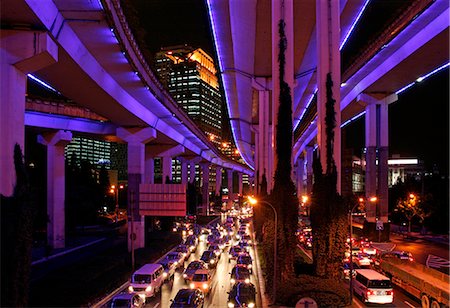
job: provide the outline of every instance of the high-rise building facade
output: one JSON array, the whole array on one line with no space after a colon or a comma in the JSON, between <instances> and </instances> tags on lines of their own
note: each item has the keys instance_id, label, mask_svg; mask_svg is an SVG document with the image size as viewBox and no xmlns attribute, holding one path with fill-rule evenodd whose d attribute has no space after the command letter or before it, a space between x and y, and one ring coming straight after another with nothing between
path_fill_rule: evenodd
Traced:
<instances>
[{"instance_id":1,"label":"high-rise building facade","mask_svg":"<svg viewBox=\"0 0 450 308\"><path fill-rule=\"evenodd\" d=\"M189 46L178 46L162 48L156 55L155 60L155 67L158 75L162 83L168 90L172 96L183 108L194 122L203 130L210 140L219 145L222 138L222 100L219 89L219 84L214 63L212 57L200 48L195 49Z\"/></svg>"}]
</instances>

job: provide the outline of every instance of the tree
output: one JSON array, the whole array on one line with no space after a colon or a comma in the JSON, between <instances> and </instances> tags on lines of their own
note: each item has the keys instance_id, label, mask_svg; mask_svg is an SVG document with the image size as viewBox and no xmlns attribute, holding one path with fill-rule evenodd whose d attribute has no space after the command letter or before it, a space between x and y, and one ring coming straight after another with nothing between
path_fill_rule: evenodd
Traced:
<instances>
[{"instance_id":1,"label":"tree","mask_svg":"<svg viewBox=\"0 0 450 308\"><path fill-rule=\"evenodd\" d=\"M421 225L423 225L424 219L430 216L432 212L427 208L425 204L418 195L412 193L406 198L402 198L398 200L396 209L403 214L408 221L408 233L412 232L411 231L411 221L415 216L419 218Z\"/></svg>"},{"instance_id":2,"label":"tree","mask_svg":"<svg viewBox=\"0 0 450 308\"><path fill-rule=\"evenodd\" d=\"M2 274L1 293L1 307L23 307L28 305L28 295L31 264L31 256L33 225L33 220L36 212L35 193L30 185L29 180L20 146L17 143L14 148L14 161L16 176L16 183L12 197L1 196L1 268Z\"/></svg>"},{"instance_id":3,"label":"tree","mask_svg":"<svg viewBox=\"0 0 450 308\"><path fill-rule=\"evenodd\" d=\"M287 46L287 40L285 34L285 23L283 19L279 21L279 35L280 35L278 60L279 64L279 83L280 87L279 104L276 127L276 147L277 161L276 165L273 189L269 199L277 212L279 218L278 225L277 251L278 277L273 277L277 282L277 286L282 286L288 283L295 276L294 265L294 250L291 248L296 246L295 231L297 227L298 205L298 200L295 194L296 190L291 178L292 165L291 167L293 130L292 119L292 100L289 86L284 80L286 60L285 59L285 54ZM272 222L266 222L262 229L265 230L263 240L265 241L264 250L267 262L267 266L266 270L269 272L273 271L273 263L272 256L273 252L274 230L275 227ZM273 281L268 281L268 284L273 283Z\"/></svg>"},{"instance_id":4,"label":"tree","mask_svg":"<svg viewBox=\"0 0 450 308\"><path fill-rule=\"evenodd\" d=\"M334 131L336 124L334 107L335 101L332 96L332 85L331 74L327 73L326 90L327 94L325 123L326 127L326 165L324 174L319 158L315 157L313 164L314 181L312 199L310 211L311 224L313 236L313 263L315 275L326 278L330 278L336 281L340 279L340 275L342 260L344 256L345 246L345 242L347 235L347 207L344 203L342 198L337 192L337 173L333 155Z\"/></svg>"}]
</instances>

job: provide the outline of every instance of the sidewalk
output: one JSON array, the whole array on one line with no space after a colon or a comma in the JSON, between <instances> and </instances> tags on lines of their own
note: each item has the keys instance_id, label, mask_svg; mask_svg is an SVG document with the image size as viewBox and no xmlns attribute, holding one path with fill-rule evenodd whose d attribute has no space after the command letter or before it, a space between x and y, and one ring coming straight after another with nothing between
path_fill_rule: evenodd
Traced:
<instances>
[{"instance_id":1,"label":"sidewalk","mask_svg":"<svg viewBox=\"0 0 450 308\"><path fill-rule=\"evenodd\" d=\"M449 245L449 235L437 234L433 234L428 232L424 234L422 234L419 232L411 232L408 234L403 227L396 225L392 224L391 227L391 232L398 235L414 240L420 239L426 241L442 244L447 245Z\"/></svg>"}]
</instances>

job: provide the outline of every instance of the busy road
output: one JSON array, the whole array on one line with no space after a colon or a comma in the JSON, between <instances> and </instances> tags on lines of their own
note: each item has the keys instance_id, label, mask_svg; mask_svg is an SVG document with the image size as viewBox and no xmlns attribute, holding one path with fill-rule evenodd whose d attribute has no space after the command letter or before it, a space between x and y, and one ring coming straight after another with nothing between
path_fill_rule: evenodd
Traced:
<instances>
[{"instance_id":1,"label":"busy road","mask_svg":"<svg viewBox=\"0 0 450 308\"><path fill-rule=\"evenodd\" d=\"M219 222L203 228L195 236L191 230L190 235L186 235L183 244L176 247L164 257L156 262L163 264L170 254L176 255L177 250L182 251L187 247L195 251L189 252L176 270L169 267L165 270L165 281L155 295L147 298L142 307L167 307L174 306L178 300L177 294L184 289L190 290L199 288L201 300L203 307L239 307L239 301L247 300L233 296L243 292L231 292L234 285L240 285L239 279L243 280L241 284L254 287L255 298L246 303L246 307L262 307L260 290L259 271L257 267L256 257L252 239L252 222L247 218L244 224L242 219L222 216ZM195 273L205 273L209 278L204 281L207 285L203 284L196 285L193 277L186 278L187 269L192 262L197 263L200 259L212 262L204 262L208 265L206 270L198 269ZM115 300L130 296L131 291L135 291L128 286L119 292L104 307L114 307ZM215 252L216 257L214 262L206 258L204 254L208 249ZM248 264L240 264L243 258L248 258L249 255L251 260ZM237 253L232 256L229 251L235 249ZM240 278L236 271L243 277L242 272L248 277ZM234 276L232 281L231 272Z\"/></svg>"}]
</instances>

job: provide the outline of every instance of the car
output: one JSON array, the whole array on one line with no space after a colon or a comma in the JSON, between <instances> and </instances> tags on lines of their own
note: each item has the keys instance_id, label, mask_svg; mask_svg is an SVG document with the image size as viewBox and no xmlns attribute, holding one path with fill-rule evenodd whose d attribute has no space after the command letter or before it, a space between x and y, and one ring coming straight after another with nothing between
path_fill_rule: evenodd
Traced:
<instances>
[{"instance_id":1,"label":"car","mask_svg":"<svg viewBox=\"0 0 450 308\"><path fill-rule=\"evenodd\" d=\"M244 234L246 235L241 236L241 241L245 241L250 244L252 244L252 239L250 235L248 234Z\"/></svg>"},{"instance_id":2,"label":"car","mask_svg":"<svg viewBox=\"0 0 450 308\"><path fill-rule=\"evenodd\" d=\"M182 253L185 259L189 258L191 252L190 251L189 246L188 246L184 244L181 244L176 247L175 252L178 252Z\"/></svg>"},{"instance_id":3,"label":"car","mask_svg":"<svg viewBox=\"0 0 450 308\"><path fill-rule=\"evenodd\" d=\"M240 254L237 259L236 262L236 266L240 266L246 268L252 273L252 259L250 255L246 254Z\"/></svg>"},{"instance_id":4,"label":"car","mask_svg":"<svg viewBox=\"0 0 450 308\"><path fill-rule=\"evenodd\" d=\"M392 251L391 253L396 257L401 260L413 261L413 257L411 253L406 251Z\"/></svg>"},{"instance_id":5,"label":"car","mask_svg":"<svg viewBox=\"0 0 450 308\"><path fill-rule=\"evenodd\" d=\"M352 258L355 263L359 265L357 266L370 266L372 263L373 262L368 255L363 253L360 253L358 254Z\"/></svg>"},{"instance_id":6,"label":"car","mask_svg":"<svg viewBox=\"0 0 450 308\"><path fill-rule=\"evenodd\" d=\"M184 288L179 290L175 297L171 302L170 308L183 308L187 307L192 308L196 308L203 307L204 303L204 295L202 291L198 289L188 289Z\"/></svg>"},{"instance_id":7,"label":"car","mask_svg":"<svg viewBox=\"0 0 450 308\"><path fill-rule=\"evenodd\" d=\"M250 243L246 241L242 240L237 244L242 248L243 248L243 251L249 252L251 247Z\"/></svg>"},{"instance_id":8,"label":"car","mask_svg":"<svg viewBox=\"0 0 450 308\"><path fill-rule=\"evenodd\" d=\"M218 262L218 258L214 252L215 251L207 250L205 251L204 251L200 259L206 263L208 268L214 268L216 267Z\"/></svg>"},{"instance_id":9,"label":"car","mask_svg":"<svg viewBox=\"0 0 450 308\"><path fill-rule=\"evenodd\" d=\"M222 250L219 246L220 245L215 244L211 244L211 246L210 244L207 250L211 250L214 251L214 252L219 259L220 259L221 254Z\"/></svg>"},{"instance_id":10,"label":"car","mask_svg":"<svg viewBox=\"0 0 450 308\"><path fill-rule=\"evenodd\" d=\"M224 237L218 237L220 238L216 238L216 240L211 244L215 244L218 245L221 250L223 250L225 247L225 241Z\"/></svg>"},{"instance_id":11,"label":"car","mask_svg":"<svg viewBox=\"0 0 450 308\"><path fill-rule=\"evenodd\" d=\"M195 252L197 248L198 242L198 240L196 236L194 235L189 235L184 242L184 244L188 246L191 252Z\"/></svg>"},{"instance_id":12,"label":"car","mask_svg":"<svg viewBox=\"0 0 450 308\"><path fill-rule=\"evenodd\" d=\"M230 260L236 260L239 254L240 253L246 250L239 246L232 246L229 251L229 260L228 260L230 263Z\"/></svg>"},{"instance_id":13,"label":"car","mask_svg":"<svg viewBox=\"0 0 450 308\"><path fill-rule=\"evenodd\" d=\"M189 263L189 264L186 268L183 274L183 278L184 278L186 282L192 280L192 278L195 272L196 271L200 269L207 269L207 267L206 263L200 260L196 260Z\"/></svg>"},{"instance_id":14,"label":"car","mask_svg":"<svg viewBox=\"0 0 450 308\"><path fill-rule=\"evenodd\" d=\"M232 270L230 274L231 276L230 282L234 285L237 282L241 282L250 283L250 272L247 268L240 266L235 266Z\"/></svg>"},{"instance_id":15,"label":"car","mask_svg":"<svg viewBox=\"0 0 450 308\"><path fill-rule=\"evenodd\" d=\"M363 247L362 248L362 252L370 256L373 256L377 254L377 249L373 247L369 246L365 246Z\"/></svg>"},{"instance_id":16,"label":"car","mask_svg":"<svg viewBox=\"0 0 450 308\"><path fill-rule=\"evenodd\" d=\"M245 307L254 308L256 301L256 291L255 286L251 283L245 283L239 282L234 285L229 293L228 300L228 307L230 308Z\"/></svg>"},{"instance_id":17,"label":"car","mask_svg":"<svg viewBox=\"0 0 450 308\"><path fill-rule=\"evenodd\" d=\"M135 293L120 293L112 298L110 306L110 308L140 308L144 307L145 302L143 298L137 294Z\"/></svg>"},{"instance_id":18,"label":"car","mask_svg":"<svg viewBox=\"0 0 450 308\"><path fill-rule=\"evenodd\" d=\"M207 243L210 244L214 243L214 242L216 239L217 238L216 235L212 234L211 234L207 236Z\"/></svg>"},{"instance_id":19,"label":"car","mask_svg":"<svg viewBox=\"0 0 450 308\"><path fill-rule=\"evenodd\" d=\"M163 277L164 277L164 281L166 281L174 278L174 275L177 268L176 267L174 263L166 259L164 259L160 261L159 264L161 264L164 270Z\"/></svg>"},{"instance_id":20,"label":"car","mask_svg":"<svg viewBox=\"0 0 450 308\"><path fill-rule=\"evenodd\" d=\"M211 276L208 270L202 269L200 269L195 272L191 281L189 285L190 289L198 289L202 290L205 294L209 294L210 291L212 286L211 281L212 283Z\"/></svg>"},{"instance_id":21,"label":"car","mask_svg":"<svg viewBox=\"0 0 450 308\"><path fill-rule=\"evenodd\" d=\"M141 297L144 301L148 298L153 296L160 291L162 285L166 278L163 266L160 264L145 264L140 268L133 273L131 277L130 283L128 287L128 292L131 293L136 294Z\"/></svg>"},{"instance_id":22,"label":"car","mask_svg":"<svg viewBox=\"0 0 450 308\"><path fill-rule=\"evenodd\" d=\"M342 268L343 275L345 279L350 279L350 265L348 262L344 262ZM356 274L355 270L360 268L354 261L353 263L353 268L352 273L354 278Z\"/></svg>"},{"instance_id":23,"label":"car","mask_svg":"<svg viewBox=\"0 0 450 308\"><path fill-rule=\"evenodd\" d=\"M174 264L176 268L184 268L184 266L185 256L180 252L173 251L168 253L165 258L166 259L170 262Z\"/></svg>"}]
</instances>

